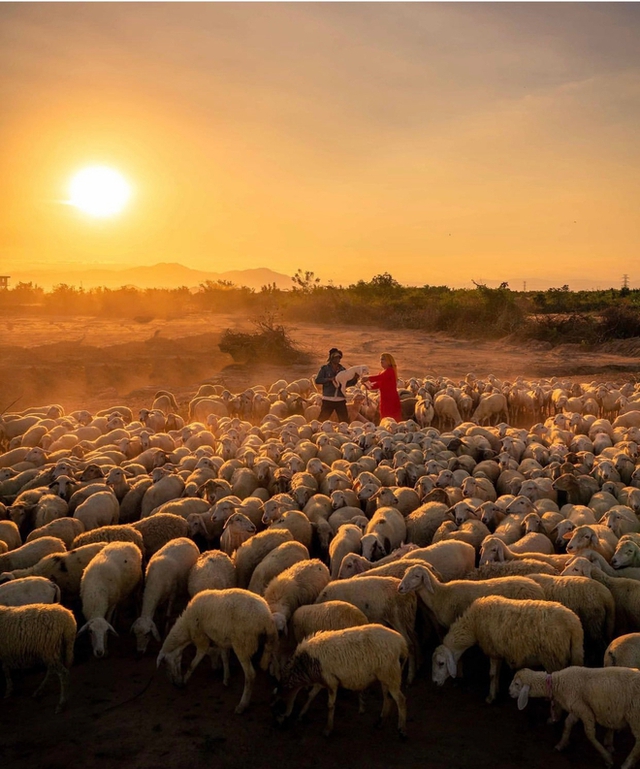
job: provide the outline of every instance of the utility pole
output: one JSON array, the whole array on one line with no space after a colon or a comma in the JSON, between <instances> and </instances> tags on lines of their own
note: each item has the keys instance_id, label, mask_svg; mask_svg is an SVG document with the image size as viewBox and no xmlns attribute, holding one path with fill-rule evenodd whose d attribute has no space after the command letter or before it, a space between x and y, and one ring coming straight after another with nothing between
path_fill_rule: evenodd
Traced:
<instances>
[{"instance_id":1,"label":"utility pole","mask_svg":"<svg viewBox=\"0 0 640 769\"><path fill-rule=\"evenodd\" d=\"M628 274L624 274L622 277L622 288L627 289L628 289L628 284L629 278Z\"/></svg>"},{"instance_id":2,"label":"utility pole","mask_svg":"<svg viewBox=\"0 0 640 769\"><path fill-rule=\"evenodd\" d=\"M525 279L523 282L523 293L526 293L527 287L527 282Z\"/></svg>"}]
</instances>

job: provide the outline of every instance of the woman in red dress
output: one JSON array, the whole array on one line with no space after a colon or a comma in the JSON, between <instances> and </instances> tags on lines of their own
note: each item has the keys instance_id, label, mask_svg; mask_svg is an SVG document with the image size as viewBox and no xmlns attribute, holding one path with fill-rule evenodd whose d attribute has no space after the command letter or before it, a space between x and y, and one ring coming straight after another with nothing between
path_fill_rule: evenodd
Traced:
<instances>
[{"instance_id":1,"label":"woman in red dress","mask_svg":"<svg viewBox=\"0 0 640 769\"><path fill-rule=\"evenodd\" d=\"M379 374L368 377L363 377L362 380L372 389L376 389L380 391L380 418L390 417L398 422L402 420L400 399L397 388L397 365L392 355L388 353L382 353L380 360L383 369Z\"/></svg>"}]
</instances>

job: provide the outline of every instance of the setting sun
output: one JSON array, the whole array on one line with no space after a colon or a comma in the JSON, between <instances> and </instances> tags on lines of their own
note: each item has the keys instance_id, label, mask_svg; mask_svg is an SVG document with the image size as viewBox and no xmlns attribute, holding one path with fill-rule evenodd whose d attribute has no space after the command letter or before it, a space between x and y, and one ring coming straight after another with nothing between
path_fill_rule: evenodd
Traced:
<instances>
[{"instance_id":1,"label":"setting sun","mask_svg":"<svg viewBox=\"0 0 640 769\"><path fill-rule=\"evenodd\" d=\"M121 212L131 197L131 188L125 178L117 171L108 167L100 166L86 167L77 173L71 180L69 204L93 216L100 217L108 217Z\"/></svg>"}]
</instances>

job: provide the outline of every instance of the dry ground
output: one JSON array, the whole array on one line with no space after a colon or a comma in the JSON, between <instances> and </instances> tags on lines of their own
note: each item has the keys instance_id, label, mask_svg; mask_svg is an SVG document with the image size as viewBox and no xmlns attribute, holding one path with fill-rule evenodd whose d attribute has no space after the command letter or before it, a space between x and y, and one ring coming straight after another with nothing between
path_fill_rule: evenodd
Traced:
<instances>
[{"instance_id":1,"label":"dry ground","mask_svg":"<svg viewBox=\"0 0 640 769\"><path fill-rule=\"evenodd\" d=\"M393 723L374 729L381 698L377 690L369 692L366 715L358 715L356 697L346 692L339 694L335 734L327 740L321 736L326 710L326 697L317 697L305 722L281 730L274 725L269 708L272 683L260 673L251 709L242 717L232 714L242 688L242 672L236 667L229 690L222 688L220 676L203 663L184 690L173 689L162 670L154 675L156 646L146 658L135 659L134 639L128 632L133 616L122 619L108 659L96 660L90 654L87 638L78 640L68 710L55 717L56 683L52 681L42 700L36 703L29 697L41 675L35 671L16 676L16 694L0 706L0 768L5 769L61 769L74 765L87 769L199 769L205 767L268 769L338 769L346 766L371 769L423 766L439 769L567 769L572 766L599 767L601 762L577 726L572 749L565 756L553 752L559 728L546 725L547 707L535 701L521 714L505 694L510 675L505 673L502 698L493 707L484 704L488 683L487 663L477 655L467 667L467 679L438 689L429 681L427 664L407 692L409 740L399 741ZM337 345L344 351L346 364L365 363L376 369L379 353L388 350L396 356L402 376L433 374L460 378L470 370L480 376L490 372L502 377L563 375L586 380L636 378L639 358L621 354L590 353L576 348L549 349L494 343L464 342L416 332L299 324L292 329L293 338L314 353L314 365L303 369L237 366L216 348L222 329L246 326L244 319L220 316L200 316L184 320L141 323L78 318L0 320L0 345L4 362L0 376L0 409L19 397L15 408L56 401L69 409L123 403L136 407L148 405L156 388L172 389L186 399L203 380L219 381L232 389L315 373L330 346ZM619 757L629 751L630 737L619 738Z\"/></svg>"}]
</instances>

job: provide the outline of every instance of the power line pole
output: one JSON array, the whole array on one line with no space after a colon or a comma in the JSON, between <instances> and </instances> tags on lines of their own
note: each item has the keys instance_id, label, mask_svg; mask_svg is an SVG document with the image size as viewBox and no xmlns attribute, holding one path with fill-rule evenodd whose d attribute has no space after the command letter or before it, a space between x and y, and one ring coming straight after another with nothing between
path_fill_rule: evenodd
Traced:
<instances>
[{"instance_id":1,"label":"power line pole","mask_svg":"<svg viewBox=\"0 0 640 769\"><path fill-rule=\"evenodd\" d=\"M526 292L527 288L527 280L523 281L523 292Z\"/></svg>"},{"instance_id":2,"label":"power line pole","mask_svg":"<svg viewBox=\"0 0 640 769\"><path fill-rule=\"evenodd\" d=\"M628 274L624 274L622 278L622 288L627 289L628 289L629 286L628 285L629 278Z\"/></svg>"}]
</instances>

